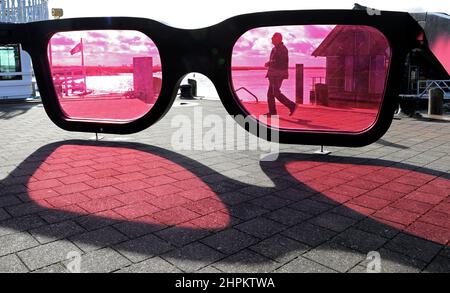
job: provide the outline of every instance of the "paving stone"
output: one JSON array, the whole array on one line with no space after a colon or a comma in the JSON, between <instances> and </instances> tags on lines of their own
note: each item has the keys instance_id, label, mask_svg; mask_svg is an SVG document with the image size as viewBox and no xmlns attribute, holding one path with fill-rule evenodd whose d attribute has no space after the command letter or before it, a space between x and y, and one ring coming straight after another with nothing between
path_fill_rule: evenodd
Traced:
<instances>
[{"instance_id":1,"label":"paving stone","mask_svg":"<svg viewBox=\"0 0 450 293\"><path fill-rule=\"evenodd\" d=\"M264 216L265 217L283 224L287 226L292 226L298 224L307 220L313 217L314 216L309 215L309 214L292 209L288 207L284 207L284 208L279 209Z\"/></svg>"},{"instance_id":2,"label":"paving stone","mask_svg":"<svg viewBox=\"0 0 450 293\"><path fill-rule=\"evenodd\" d=\"M228 273L266 273L273 272L277 267L279 265L275 262L256 253L249 250L244 250L236 254L230 256L212 265L223 272Z\"/></svg>"},{"instance_id":3,"label":"paving stone","mask_svg":"<svg viewBox=\"0 0 450 293\"><path fill-rule=\"evenodd\" d=\"M231 228L244 221L237 218L230 216L227 212L223 211L218 211L213 213L212 213L190 221L188 225L192 225L197 228L210 231L212 233Z\"/></svg>"},{"instance_id":4,"label":"paving stone","mask_svg":"<svg viewBox=\"0 0 450 293\"><path fill-rule=\"evenodd\" d=\"M54 242L47 244L41 245L18 253L18 255L25 264L32 270L34 270L48 266L65 260L68 258L69 253L75 252L81 254L81 252L75 245L70 242L61 240L61 241Z\"/></svg>"},{"instance_id":5,"label":"paving stone","mask_svg":"<svg viewBox=\"0 0 450 293\"><path fill-rule=\"evenodd\" d=\"M225 254L232 254L245 248L249 247L257 242L257 238L251 236L247 234L234 229L230 229L228 230L222 231L206 238L201 240L201 242Z\"/></svg>"},{"instance_id":6,"label":"paving stone","mask_svg":"<svg viewBox=\"0 0 450 293\"><path fill-rule=\"evenodd\" d=\"M346 272L355 266L367 257L361 253L339 245L332 243L326 243L310 251L303 255L303 257L307 258L319 263L339 272Z\"/></svg>"},{"instance_id":7,"label":"paving stone","mask_svg":"<svg viewBox=\"0 0 450 293\"><path fill-rule=\"evenodd\" d=\"M232 191L230 192L224 193L220 195L220 200L227 205L233 206L234 205L240 204L251 200L253 198L250 196L236 191Z\"/></svg>"},{"instance_id":8,"label":"paving stone","mask_svg":"<svg viewBox=\"0 0 450 293\"><path fill-rule=\"evenodd\" d=\"M23 194L27 192L27 188L22 184L18 184L14 185L4 186L1 191L2 195L12 195ZM17 209L13 209L14 211Z\"/></svg>"},{"instance_id":9,"label":"paving stone","mask_svg":"<svg viewBox=\"0 0 450 293\"><path fill-rule=\"evenodd\" d=\"M246 185L242 183L234 181L227 180L223 180L223 177L222 180L218 182L215 182L212 186L213 190L218 194L225 194L231 192L236 192L240 193L237 191ZM253 198L254 197L248 196L249 198Z\"/></svg>"},{"instance_id":10,"label":"paving stone","mask_svg":"<svg viewBox=\"0 0 450 293\"><path fill-rule=\"evenodd\" d=\"M173 227L154 233L159 237L165 240L169 243L174 246L181 247L185 245L195 241L206 237L211 234L209 231L202 229L190 229L184 228Z\"/></svg>"},{"instance_id":11,"label":"paving stone","mask_svg":"<svg viewBox=\"0 0 450 293\"><path fill-rule=\"evenodd\" d=\"M450 247L448 246L444 248L443 248L440 253L440 256L442 256L446 257L450 259Z\"/></svg>"},{"instance_id":12,"label":"paving stone","mask_svg":"<svg viewBox=\"0 0 450 293\"><path fill-rule=\"evenodd\" d=\"M348 272L348 273L359 274L364 274L369 273L368 268L361 265L358 265L356 266L349 271Z\"/></svg>"},{"instance_id":13,"label":"paving stone","mask_svg":"<svg viewBox=\"0 0 450 293\"><path fill-rule=\"evenodd\" d=\"M278 233L286 229L286 226L283 225L271 220L261 217L254 219L235 226L236 229L256 237L263 239Z\"/></svg>"},{"instance_id":14,"label":"paving stone","mask_svg":"<svg viewBox=\"0 0 450 293\"><path fill-rule=\"evenodd\" d=\"M342 198L346 199L350 199L350 198L344 195L342 195L338 193L331 193L330 191L330 194L336 197L336 199L325 196L321 194L315 194L309 197L308 199L321 203L327 204L327 205L336 207L340 205L341 205L341 201L343 202L345 201L341 200Z\"/></svg>"},{"instance_id":15,"label":"paving stone","mask_svg":"<svg viewBox=\"0 0 450 293\"><path fill-rule=\"evenodd\" d=\"M346 206L345 205L341 205L331 210L332 213L336 214L359 221L367 217L367 216Z\"/></svg>"},{"instance_id":16,"label":"paving stone","mask_svg":"<svg viewBox=\"0 0 450 293\"><path fill-rule=\"evenodd\" d=\"M176 207L169 209L158 212L151 216L158 222L156 223L161 223L168 226L173 226L188 222L197 218L201 217L201 215L197 213L191 211L183 207Z\"/></svg>"},{"instance_id":17,"label":"paving stone","mask_svg":"<svg viewBox=\"0 0 450 293\"><path fill-rule=\"evenodd\" d=\"M211 198L206 198L204 199L198 200L198 201L185 204L184 207L188 208L188 209L197 213L204 216L213 213L220 211L222 211L226 212L226 209L222 202L218 200Z\"/></svg>"},{"instance_id":18,"label":"paving stone","mask_svg":"<svg viewBox=\"0 0 450 293\"><path fill-rule=\"evenodd\" d=\"M356 223L357 221L353 219L342 216L332 213L327 213L320 215L308 221L309 222L315 225L323 227L336 232L341 232L345 230Z\"/></svg>"},{"instance_id":19,"label":"paving stone","mask_svg":"<svg viewBox=\"0 0 450 293\"><path fill-rule=\"evenodd\" d=\"M276 270L277 273L335 273L337 272L327 267L315 262L308 259L301 257L297 257L299 258L295 259L289 263Z\"/></svg>"},{"instance_id":20,"label":"paving stone","mask_svg":"<svg viewBox=\"0 0 450 293\"><path fill-rule=\"evenodd\" d=\"M9 214L15 217L17 217L38 213L45 210L47 209L33 202L30 203L24 203L17 205L5 208Z\"/></svg>"},{"instance_id":21,"label":"paving stone","mask_svg":"<svg viewBox=\"0 0 450 293\"><path fill-rule=\"evenodd\" d=\"M420 216L420 215L395 208L390 207L386 207L380 211L376 212L375 215L378 218L389 221L402 224L403 225L407 226L415 222Z\"/></svg>"},{"instance_id":22,"label":"paving stone","mask_svg":"<svg viewBox=\"0 0 450 293\"><path fill-rule=\"evenodd\" d=\"M11 234L0 237L0 256L6 255L27 249L35 246L39 244L34 238L27 233L14 233L16 234Z\"/></svg>"},{"instance_id":23,"label":"paving stone","mask_svg":"<svg viewBox=\"0 0 450 293\"><path fill-rule=\"evenodd\" d=\"M143 217L143 218L136 219L137 222L128 222L130 221L118 223L114 225L115 228L130 238L135 238L139 237L158 231L162 230L167 228L167 226L159 223L154 225L146 223L148 219L147 217Z\"/></svg>"},{"instance_id":24,"label":"paving stone","mask_svg":"<svg viewBox=\"0 0 450 293\"><path fill-rule=\"evenodd\" d=\"M68 222L64 222L41 227L30 231L31 235L33 235L39 242L43 244L51 242L69 237L73 235L79 234L84 232L85 230L74 222L70 221L66 221Z\"/></svg>"},{"instance_id":25,"label":"paving stone","mask_svg":"<svg viewBox=\"0 0 450 293\"><path fill-rule=\"evenodd\" d=\"M35 215L29 215L31 216L26 216L22 217L14 218L1 222L0 223L0 236L2 236L19 232L21 232L36 228L47 224L39 217Z\"/></svg>"},{"instance_id":26,"label":"paving stone","mask_svg":"<svg viewBox=\"0 0 450 293\"><path fill-rule=\"evenodd\" d=\"M60 263L58 263L33 271L32 273L51 274L65 274L70 273L64 264Z\"/></svg>"},{"instance_id":27,"label":"paving stone","mask_svg":"<svg viewBox=\"0 0 450 293\"><path fill-rule=\"evenodd\" d=\"M163 258L173 264L178 268L185 272L189 273L194 272L215 262L220 259L224 258L225 255L203 244L199 243L193 243L176 250L175 250L163 255Z\"/></svg>"},{"instance_id":28,"label":"paving stone","mask_svg":"<svg viewBox=\"0 0 450 293\"><path fill-rule=\"evenodd\" d=\"M331 241L335 243L363 253L368 253L372 251L375 251L382 247L388 240L377 235L373 234L354 228L350 228L337 236Z\"/></svg>"},{"instance_id":29,"label":"paving stone","mask_svg":"<svg viewBox=\"0 0 450 293\"><path fill-rule=\"evenodd\" d=\"M421 260L425 262L430 262L439 252L441 248L440 246L432 242L406 234L401 233L386 244L385 247L390 250L395 251L413 258Z\"/></svg>"},{"instance_id":30,"label":"paving stone","mask_svg":"<svg viewBox=\"0 0 450 293\"><path fill-rule=\"evenodd\" d=\"M137 263L152 257L161 255L173 249L171 245L165 241L153 235L148 235L143 237L128 241L120 244L115 247L117 251L118 251L134 263Z\"/></svg>"},{"instance_id":31,"label":"paving stone","mask_svg":"<svg viewBox=\"0 0 450 293\"><path fill-rule=\"evenodd\" d=\"M271 195L268 195L251 201L251 203L255 204L265 209L270 210L276 210L285 206L289 205L292 201L275 196Z\"/></svg>"},{"instance_id":32,"label":"paving stone","mask_svg":"<svg viewBox=\"0 0 450 293\"><path fill-rule=\"evenodd\" d=\"M262 197L269 194L273 192L274 191L270 188L261 187L257 186L249 186L251 187L246 187L242 189L238 190L241 192L245 194L247 194L255 198L255 197L257 198Z\"/></svg>"},{"instance_id":33,"label":"paving stone","mask_svg":"<svg viewBox=\"0 0 450 293\"><path fill-rule=\"evenodd\" d=\"M323 203L322 203L308 199L306 199L293 204L289 207L312 215L317 215L322 213L333 208L334 208L334 206Z\"/></svg>"},{"instance_id":34,"label":"paving stone","mask_svg":"<svg viewBox=\"0 0 450 293\"><path fill-rule=\"evenodd\" d=\"M380 222L373 219L366 219L356 224L355 227L361 230L381 236L381 237L391 239L395 237L400 231L397 229Z\"/></svg>"},{"instance_id":35,"label":"paving stone","mask_svg":"<svg viewBox=\"0 0 450 293\"><path fill-rule=\"evenodd\" d=\"M413 235L419 236L424 239L440 244L446 244L450 239L450 230L430 224L417 221L404 230L404 231Z\"/></svg>"},{"instance_id":36,"label":"paving stone","mask_svg":"<svg viewBox=\"0 0 450 293\"><path fill-rule=\"evenodd\" d=\"M275 195L282 198L296 202L297 201L303 200L309 197L314 193L305 189L294 188L292 187L286 189L277 191L273 193Z\"/></svg>"},{"instance_id":37,"label":"paving stone","mask_svg":"<svg viewBox=\"0 0 450 293\"><path fill-rule=\"evenodd\" d=\"M0 221L1 221L11 218L11 216L2 208L0 208Z\"/></svg>"},{"instance_id":38,"label":"paving stone","mask_svg":"<svg viewBox=\"0 0 450 293\"><path fill-rule=\"evenodd\" d=\"M48 223L52 224L66 221L76 219L82 217L82 215L86 213L85 212L84 210L77 206L69 206L71 207L66 207L65 206L64 211L58 210L47 210L39 213L39 216L43 219Z\"/></svg>"},{"instance_id":39,"label":"paving stone","mask_svg":"<svg viewBox=\"0 0 450 293\"><path fill-rule=\"evenodd\" d=\"M70 240L85 252L89 252L120 243L128 240L128 237L119 232L115 229L111 227L106 227L98 230L92 231L75 236L70 238Z\"/></svg>"},{"instance_id":40,"label":"paving stone","mask_svg":"<svg viewBox=\"0 0 450 293\"><path fill-rule=\"evenodd\" d=\"M91 252L82 256L81 261L81 273L107 273L116 271L122 268L131 264L131 262L123 256L117 252L109 248L105 248L103 249Z\"/></svg>"},{"instance_id":41,"label":"paving stone","mask_svg":"<svg viewBox=\"0 0 450 293\"><path fill-rule=\"evenodd\" d=\"M21 203L21 202L16 196L12 196L12 195L10 196L0 196L0 208L2 208L17 205Z\"/></svg>"},{"instance_id":42,"label":"paving stone","mask_svg":"<svg viewBox=\"0 0 450 293\"><path fill-rule=\"evenodd\" d=\"M437 256L425 270L425 272L434 273L443 273L447 274L450 273L450 259L441 256Z\"/></svg>"},{"instance_id":43,"label":"paving stone","mask_svg":"<svg viewBox=\"0 0 450 293\"><path fill-rule=\"evenodd\" d=\"M250 249L266 257L281 263L285 263L308 251L310 247L306 245L281 235L275 235L255 245L250 247Z\"/></svg>"},{"instance_id":44,"label":"paving stone","mask_svg":"<svg viewBox=\"0 0 450 293\"><path fill-rule=\"evenodd\" d=\"M203 274L219 274L223 273L223 272L216 268L211 265L206 267L200 270L196 271L196 273Z\"/></svg>"},{"instance_id":45,"label":"paving stone","mask_svg":"<svg viewBox=\"0 0 450 293\"><path fill-rule=\"evenodd\" d=\"M28 272L28 270L25 265L24 265L16 255L13 254L2 257L0 257L0 273L24 273Z\"/></svg>"},{"instance_id":46,"label":"paving stone","mask_svg":"<svg viewBox=\"0 0 450 293\"><path fill-rule=\"evenodd\" d=\"M155 257L144 261L127 267L120 270L119 273L182 273L182 271L160 257Z\"/></svg>"},{"instance_id":47,"label":"paving stone","mask_svg":"<svg viewBox=\"0 0 450 293\"><path fill-rule=\"evenodd\" d=\"M248 220L259 216L268 212L268 210L262 208L256 205L249 203L243 203L238 205L230 207L229 211L231 216L244 220Z\"/></svg>"},{"instance_id":48,"label":"paving stone","mask_svg":"<svg viewBox=\"0 0 450 293\"><path fill-rule=\"evenodd\" d=\"M84 216L75 220L78 224L88 231L95 230L108 226L109 226L123 222L123 217L113 211L104 211L106 212L101 212L97 214L95 214Z\"/></svg>"},{"instance_id":49,"label":"paving stone","mask_svg":"<svg viewBox=\"0 0 450 293\"><path fill-rule=\"evenodd\" d=\"M311 247L315 247L335 236L335 232L307 223L301 223L281 233L283 235L291 238L306 244Z\"/></svg>"},{"instance_id":50,"label":"paving stone","mask_svg":"<svg viewBox=\"0 0 450 293\"><path fill-rule=\"evenodd\" d=\"M383 248L377 251L380 253L381 261L381 267L382 273L417 273L424 269L426 265L426 263L417 259L409 257L399 253L395 252ZM368 261L367 259L359 264L367 269Z\"/></svg>"}]
</instances>

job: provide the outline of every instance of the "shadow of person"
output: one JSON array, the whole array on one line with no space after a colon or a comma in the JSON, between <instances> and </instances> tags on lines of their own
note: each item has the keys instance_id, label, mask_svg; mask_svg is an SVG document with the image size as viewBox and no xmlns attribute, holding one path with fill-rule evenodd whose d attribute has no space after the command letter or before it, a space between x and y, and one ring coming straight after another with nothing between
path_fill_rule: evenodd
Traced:
<instances>
[{"instance_id":1,"label":"shadow of person","mask_svg":"<svg viewBox=\"0 0 450 293\"><path fill-rule=\"evenodd\" d=\"M10 200L15 196L25 203L7 205L5 209L11 217L0 221L0 237L27 230L42 244L61 239L69 239L85 252L112 246L135 263L162 254L172 259L198 261L206 265L220 260L225 263L259 263L290 260L305 253L313 260L319 252L341 251L356 254L354 266L364 260L369 252L382 249L384 259L421 269L448 243L448 221L438 222L438 215L447 212L450 183L448 174L387 161L342 157L322 157L294 154L281 154L276 162L260 162L261 169L274 182L274 187L262 187L245 184L227 177L192 159L165 149L137 143L107 142L95 142L72 140L46 145L31 155L2 181L0 187L0 200ZM348 270L335 260L329 267L340 272ZM255 257L240 258L232 256L243 252ZM9 247L0 248L0 254L9 254Z\"/></svg>"}]
</instances>

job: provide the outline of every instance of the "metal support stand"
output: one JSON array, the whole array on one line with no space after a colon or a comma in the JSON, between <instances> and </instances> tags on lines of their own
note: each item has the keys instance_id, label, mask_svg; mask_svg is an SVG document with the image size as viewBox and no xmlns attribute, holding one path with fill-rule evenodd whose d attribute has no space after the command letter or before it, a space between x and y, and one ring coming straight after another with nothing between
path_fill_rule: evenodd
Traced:
<instances>
[{"instance_id":1,"label":"metal support stand","mask_svg":"<svg viewBox=\"0 0 450 293\"><path fill-rule=\"evenodd\" d=\"M315 152L314 153L314 154L323 155L327 155L331 154L331 151L329 151L325 150L323 145L322 145L320 150L319 150Z\"/></svg>"},{"instance_id":2,"label":"metal support stand","mask_svg":"<svg viewBox=\"0 0 450 293\"><path fill-rule=\"evenodd\" d=\"M95 133L95 137L92 137L88 139L94 141L96 141L97 142L104 139L104 136L99 136L98 133Z\"/></svg>"},{"instance_id":3,"label":"metal support stand","mask_svg":"<svg viewBox=\"0 0 450 293\"><path fill-rule=\"evenodd\" d=\"M401 105L399 104L398 108L395 113L394 118L394 120L401 120L402 118L401 116L403 115Z\"/></svg>"}]
</instances>

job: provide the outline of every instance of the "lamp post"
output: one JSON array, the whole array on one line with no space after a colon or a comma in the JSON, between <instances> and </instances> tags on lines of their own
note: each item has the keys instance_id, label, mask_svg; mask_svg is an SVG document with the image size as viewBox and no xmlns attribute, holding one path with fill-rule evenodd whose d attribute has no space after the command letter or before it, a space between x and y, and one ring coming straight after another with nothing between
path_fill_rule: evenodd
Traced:
<instances>
[{"instance_id":1,"label":"lamp post","mask_svg":"<svg viewBox=\"0 0 450 293\"><path fill-rule=\"evenodd\" d=\"M64 12L62 8L52 8L51 12L53 17L56 19L59 19L63 17L64 16Z\"/></svg>"}]
</instances>

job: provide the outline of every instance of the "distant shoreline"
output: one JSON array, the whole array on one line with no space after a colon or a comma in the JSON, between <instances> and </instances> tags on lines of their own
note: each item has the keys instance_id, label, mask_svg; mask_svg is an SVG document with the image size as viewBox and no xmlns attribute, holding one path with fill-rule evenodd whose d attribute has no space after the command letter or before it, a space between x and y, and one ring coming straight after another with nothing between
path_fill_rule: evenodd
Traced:
<instances>
[{"instance_id":1,"label":"distant shoreline","mask_svg":"<svg viewBox=\"0 0 450 293\"><path fill-rule=\"evenodd\" d=\"M133 73L133 68L130 66L85 66L86 74L88 76L99 76L101 75L106 76L111 76L123 73ZM77 71L82 70L82 66L67 66L55 65L51 67L55 72L68 70ZM232 67L232 71L258 71L267 70L266 67L237 66L239 67ZM305 70L325 70L327 67L304 67ZM158 65L153 68L153 72L156 73L161 72L161 66ZM289 67L289 70L295 70L297 67Z\"/></svg>"},{"instance_id":2,"label":"distant shoreline","mask_svg":"<svg viewBox=\"0 0 450 293\"><path fill-rule=\"evenodd\" d=\"M255 70L253 71L262 70L267 70L267 68L265 67L250 67L240 66L238 67L232 67L232 71L248 71ZM304 67L304 69L323 70L327 69L325 68L327 67ZM289 67L290 70L295 69L297 68L295 67Z\"/></svg>"}]
</instances>

